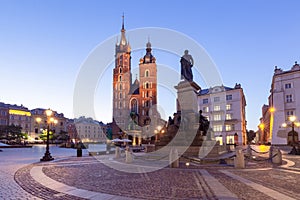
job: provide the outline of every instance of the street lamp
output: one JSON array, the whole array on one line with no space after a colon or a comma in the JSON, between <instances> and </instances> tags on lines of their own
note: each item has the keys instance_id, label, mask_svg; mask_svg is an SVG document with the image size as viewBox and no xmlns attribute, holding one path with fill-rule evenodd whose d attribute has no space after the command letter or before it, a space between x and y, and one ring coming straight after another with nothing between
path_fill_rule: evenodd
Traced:
<instances>
[{"instance_id":1,"label":"street lamp","mask_svg":"<svg viewBox=\"0 0 300 200\"><path fill-rule=\"evenodd\" d=\"M296 145L295 136L295 129L294 131L295 126L298 127L300 126L300 123L298 122L296 122L296 116L292 115L293 116L289 116L289 120L290 122L289 124L285 123L282 124L282 127L286 128L287 127L291 127L292 129L292 145L293 147L290 153L288 154L296 155L300 153L300 152L297 151L296 147L295 143Z\"/></svg>"},{"instance_id":2,"label":"street lamp","mask_svg":"<svg viewBox=\"0 0 300 200\"><path fill-rule=\"evenodd\" d=\"M265 144L265 137L266 139L265 134L265 125L263 122L259 124L259 127L262 135L261 139L263 144Z\"/></svg>"},{"instance_id":3,"label":"street lamp","mask_svg":"<svg viewBox=\"0 0 300 200\"><path fill-rule=\"evenodd\" d=\"M50 124L56 124L57 122L57 120L52 117L51 117L53 113L53 111L49 109L45 111L45 113L47 117L47 121L45 121L47 124L47 134L46 149L45 153L43 157L43 158L40 159L40 161L50 161L55 159L51 156L51 154L49 150L49 134ZM36 122L39 123L43 120L40 118L36 118Z\"/></svg>"}]
</instances>

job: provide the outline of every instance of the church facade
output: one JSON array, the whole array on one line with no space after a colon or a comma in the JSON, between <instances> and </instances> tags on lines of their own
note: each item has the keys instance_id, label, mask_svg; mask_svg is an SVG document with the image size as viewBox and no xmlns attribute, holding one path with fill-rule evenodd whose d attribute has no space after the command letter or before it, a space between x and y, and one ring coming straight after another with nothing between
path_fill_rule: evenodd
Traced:
<instances>
[{"instance_id":1,"label":"church facade","mask_svg":"<svg viewBox=\"0 0 300 200\"><path fill-rule=\"evenodd\" d=\"M112 128L113 138L128 138L133 140L133 144L140 144L142 139L153 135L157 121L160 118L156 108L157 100L157 70L156 59L152 54L152 50L150 40L146 45L146 53L139 61L139 77L132 81L131 64L131 47L126 38L124 24L124 16L123 18L120 41L116 43L115 50L115 66L113 70L113 119Z\"/></svg>"}]
</instances>

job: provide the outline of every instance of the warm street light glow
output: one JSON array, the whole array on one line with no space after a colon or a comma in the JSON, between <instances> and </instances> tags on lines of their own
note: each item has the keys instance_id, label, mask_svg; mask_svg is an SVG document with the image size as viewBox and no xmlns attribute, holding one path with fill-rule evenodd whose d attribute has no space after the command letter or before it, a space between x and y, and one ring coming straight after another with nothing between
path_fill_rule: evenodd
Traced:
<instances>
[{"instance_id":1,"label":"warm street light glow","mask_svg":"<svg viewBox=\"0 0 300 200\"><path fill-rule=\"evenodd\" d=\"M39 117L37 119L36 117L36 122L39 123L43 120Z\"/></svg>"},{"instance_id":2,"label":"warm street light glow","mask_svg":"<svg viewBox=\"0 0 300 200\"><path fill-rule=\"evenodd\" d=\"M52 110L49 109L45 111L46 114L49 118L52 114Z\"/></svg>"},{"instance_id":3,"label":"warm street light glow","mask_svg":"<svg viewBox=\"0 0 300 200\"><path fill-rule=\"evenodd\" d=\"M259 126L259 127L262 131L263 129L264 131L265 125L264 123L260 123Z\"/></svg>"},{"instance_id":4,"label":"warm street light glow","mask_svg":"<svg viewBox=\"0 0 300 200\"><path fill-rule=\"evenodd\" d=\"M294 122L295 122L296 118L297 117L293 115L289 117L289 121Z\"/></svg>"},{"instance_id":5,"label":"warm street light glow","mask_svg":"<svg viewBox=\"0 0 300 200\"><path fill-rule=\"evenodd\" d=\"M268 110L272 113L275 112L275 108L273 107L272 107Z\"/></svg>"},{"instance_id":6,"label":"warm street light glow","mask_svg":"<svg viewBox=\"0 0 300 200\"><path fill-rule=\"evenodd\" d=\"M56 119L55 118L53 123L56 124L58 123L58 120Z\"/></svg>"},{"instance_id":7,"label":"warm street light glow","mask_svg":"<svg viewBox=\"0 0 300 200\"><path fill-rule=\"evenodd\" d=\"M287 123L283 123L282 126L282 127L286 128L287 127Z\"/></svg>"},{"instance_id":8,"label":"warm street light glow","mask_svg":"<svg viewBox=\"0 0 300 200\"><path fill-rule=\"evenodd\" d=\"M290 123L283 123L282 126L283 128L290 127L293 129L291 131L292 135L291 133L292 138L291 145L292 145L292 149L289 153L289 154L296 155L300 155L300 151L296 149L296 145L298 142L298 137L297 139L298 135L296 131L295 133L295 127L299 127L300 126L300 122L296 121L297 116L292 115L288 117L288 119ZM290 137L289 134L288 137ZM296 136L296 140L295 138Z\"/></svg>"}]
</instances>

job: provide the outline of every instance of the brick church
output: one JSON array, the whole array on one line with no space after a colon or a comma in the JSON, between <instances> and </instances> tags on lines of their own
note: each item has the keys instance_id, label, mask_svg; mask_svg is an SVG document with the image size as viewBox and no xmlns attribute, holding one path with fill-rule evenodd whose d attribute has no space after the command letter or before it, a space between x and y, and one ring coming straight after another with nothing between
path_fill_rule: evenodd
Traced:
<instances>
[{"instance_id":1,"label":"brick church","mask_svg":"<svg viewBox=\"0 0 300 200\"><path fill-rule=\"evenodd\" d=\"M113 119L112 128L113 138L128 138L133 140L133 144L140 144L141 140L153 135L154 130L160 120L160 116L156 109L157 99L157 69L156 60L152 53L151 44L149 40L146 45L146 53L139 61L139 77L132 81L131 64L131 47L126 38L124 24L124 16L123 16L121 33L121 37L115 48L115 66L113 70Z\"/></svg>"}]
</instances>

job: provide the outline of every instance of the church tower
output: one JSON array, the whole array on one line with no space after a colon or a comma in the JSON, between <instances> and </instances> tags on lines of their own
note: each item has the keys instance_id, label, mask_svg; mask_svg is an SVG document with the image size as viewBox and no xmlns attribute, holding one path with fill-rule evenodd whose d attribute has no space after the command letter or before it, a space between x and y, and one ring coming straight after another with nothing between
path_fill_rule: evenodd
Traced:
<instances>
[{"instance_id":1,"label":"church tower","mask_svg":"<svg viewBox=\"0 0 300 200\"><path fill-rule=\"evenodd\" d=\"M156 113L157 115L156 107L155 107L157 103L157 71L156 60L151 51L152 51L150 40L146 45L146 53L144 57L140 59L139 66L139 73L140 87L139 91L140 97L139 122L140 126L146 126L150 124L155 122L150 120L156 119Z\"/></svg>"},{"instance_id":2,"label":"church tower","mask_svg":"<svg viewBox=\"0 0 300 200\"><path fill-rule=\"evenodd\" d=\"M129 44L126 39L125 33L124 22L124 14L122 17L122 25L120 43L116 42L115 53L115 66L113 70L113 126L112 128L113 134L121 134L122 130L126 130L129 113L129 94L132 81L131 68L131 48Z\"/></svg>"}]
</instances>

